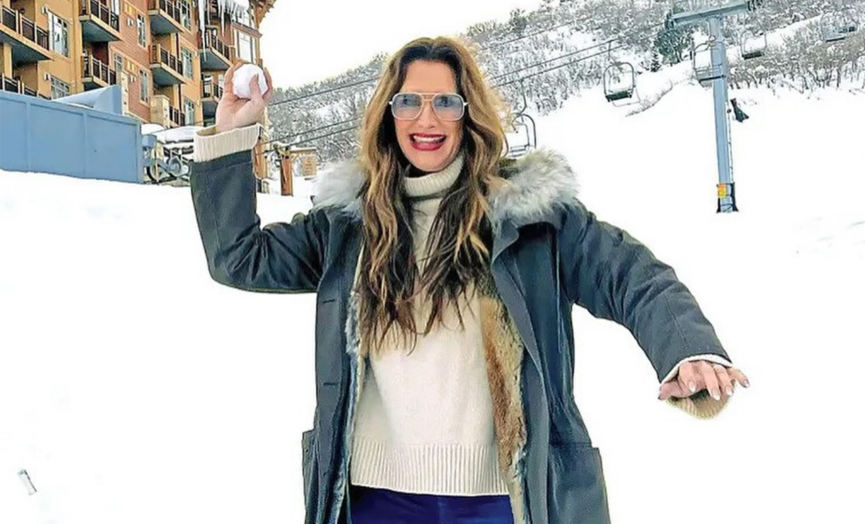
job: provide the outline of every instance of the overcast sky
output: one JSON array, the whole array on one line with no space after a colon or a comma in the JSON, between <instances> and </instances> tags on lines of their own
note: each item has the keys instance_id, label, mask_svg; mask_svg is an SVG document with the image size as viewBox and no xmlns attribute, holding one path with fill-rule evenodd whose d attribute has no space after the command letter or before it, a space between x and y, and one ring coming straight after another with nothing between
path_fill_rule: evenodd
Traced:
<instances>
[{"instance_id":1,"label":"overcast sky","mask_svg":"<svg viewBox=\"0 0 865 524\"><path fill-rule=\"evenodd\" d=\"M262 56L278 87L287 88L334 76L350 68L365 63L378 52L393 53L410 40L422 36L456 35L472 24L493 19L506 20L511 10L517 8L532 10L540 6L542 0L436 0L432 2L415 2L408 0L278 0L261 25Z\"/></svg>"}]
</instances>

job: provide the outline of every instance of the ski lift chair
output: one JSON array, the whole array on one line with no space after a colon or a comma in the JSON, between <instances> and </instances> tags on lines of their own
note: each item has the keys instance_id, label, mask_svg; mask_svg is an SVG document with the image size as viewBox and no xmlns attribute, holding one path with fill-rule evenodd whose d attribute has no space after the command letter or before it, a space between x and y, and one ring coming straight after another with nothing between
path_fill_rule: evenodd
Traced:
<instances>
[{"instance_id":1,"label":"ski lift chair","mask_svg":"<svg viewBox=\"0 0 865 524\"><path fill-rule=\"evenodd\" d=\"M703 42L703 43L693 46L691 54L694 73L696 78L700 84L705 87L711 86L714 80L724 77L723 65L712 65L711 60L711 42ZM705 64L705 58L709 58L709 63ZM698 61L698 57L702 59Z\"/></svg>"},{"instance_id":2,"label":"ski lift chair","mask_svg":"<svg viewBox=\"0 0 865 524\"><path fill-rule=\"evenodd\" d=\"M508 145L508 152L506 156L509 158L517 158L524 155L537 147L537 140L535 123L532 117L524 113L517 115L513 124L516 132L520 129L525 129L525 139L519 143L512 146Z\"/></svg>"},{"instance_id":3,"label":"ski lift chair","mask_svg":"<svg viewBox=\"0 0 865 524\"><path fill-rule=\"evenodd\" d=\"M855 13L849 8L844 10L826 13L821 17L820 25L823 41L827 43L832 43L844 40L850 35L859 31L859 24Z\"/></svg>"},{"instance_id":4,"label":"ski lift chair","mask_svg":"<svg viewBox=\"0 0 865 524\"><path fill-rule=\"evenodd\" d=\"M513 146L506 144L508 153L505 155L509 158L517 158L524 155L537 147L536 123L532 117L525 113L528 104L524 88L522 91L523 106L515 115L513 122L514 130L525 129L526 136L526 140Z\"/></svg>"},{"instance_id":5,"label":"ski lift chair","mask_svg":"<svg viewBox=\"0 0 865 524\"><path fill-rule=\"evenodd\" d=\"M603 84L605 97L607 101L617 106L630 104L638 101L636 98L636 72L634 67L631 63L625 62L616 62L608 66L605 70L603 76Z\"/></svg>"},{"instance_id":6,"label":"ski lift chair","mask_svg":"<svg viewBox=\"0 0 865 524\"><path fill-rule=\"evenodd\" d=\"M746 32L743 36L740 46L741 55L744 60L751 60L757 58L763 57L768 46L768 39L764 31L760 36L750 32Z\"/></svg>"}]
</instances>

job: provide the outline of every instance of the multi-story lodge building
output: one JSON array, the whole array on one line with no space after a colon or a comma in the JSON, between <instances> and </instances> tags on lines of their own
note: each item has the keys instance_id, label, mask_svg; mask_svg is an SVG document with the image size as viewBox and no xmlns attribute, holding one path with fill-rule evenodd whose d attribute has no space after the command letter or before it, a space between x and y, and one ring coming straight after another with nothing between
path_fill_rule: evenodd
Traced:
<instances>
[{"instance_id":1,"label":"multi-story lodge building","mask_svg":"<svg viewBox=\"0 0 865 524\"><path fill-rule=\"evenodd\" d=\"M0 26L0 89L47 98L56 98L114 84L122 85L124 113L141 121L171 127L209 124L214 119L216 106L223 89L222 76L234 61L241 60L261 65L259 24L276 0L0 0L2 7ZM198 2L205 2L201 9Z\"/></svg>"}]
</instances>

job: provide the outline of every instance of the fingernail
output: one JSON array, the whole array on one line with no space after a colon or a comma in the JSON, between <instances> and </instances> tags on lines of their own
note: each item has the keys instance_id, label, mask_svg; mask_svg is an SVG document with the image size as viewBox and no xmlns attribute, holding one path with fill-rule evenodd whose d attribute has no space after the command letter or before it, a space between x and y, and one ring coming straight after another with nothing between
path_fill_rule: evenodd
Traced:
<instances>
[{"instance_id":1,"label":"fingernail","mask_svg":"<svg viewBox=\"0 0 865 524\"><path fill-rule=\"evenodd\" d=\"M692 393L696 391L696 385L694 382L690 382L689 384L689 388Z\"/></svg>"},{"instance_id":2,"label":"fingernail","mask_svg":"<svg viewBox=\"0 0 865 524\"><path fill-rule=\"evenodd\" d=\"M726 390L726 392L728 396L732 396L733 394L733 389L729 387L727 387Z\"/></svg>"},{"instance_id":3,"label":"fingernail","mask_svg":"<svg viewBox=\"0 0 865 524\"><path fill-rule=\"evenodd\" d=\"M720 391L716 390L712 390L711 394L712 396L715 400L721 400Z\"/></svg>"},{"instance_id":4,"label":"fingernail","mask_svg":"<svg viewBox=\"0 0 865 524\"><path fill-rule=\"evenodd\" d=\"M750 387L750 383L746 378L743 383L743 384L746 388Z\"/></svg>"}]
</instances>

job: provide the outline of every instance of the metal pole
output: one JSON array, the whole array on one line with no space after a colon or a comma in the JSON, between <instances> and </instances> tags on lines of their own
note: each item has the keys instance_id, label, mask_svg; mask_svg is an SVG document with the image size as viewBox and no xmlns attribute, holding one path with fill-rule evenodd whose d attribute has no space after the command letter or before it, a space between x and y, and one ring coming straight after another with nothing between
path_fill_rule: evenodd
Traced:
<instances>
[{"instance_id":1,"label":"metal pole","mask_svg":"<svg viewBox=\"0 0 865 524\"><path fill-rule=\"evenodd\" d=\"M719 176L718 191L718 205L717 212L733 212L738 211L735 201L735 189L733 177L729 123L727 107L728 97L728 86L727 79L729 71L727 62L725 41L721 28L721 20L718 15L708 18L710 35L713 41L711 52L712 67L717 77L713 81L718 172Z\"/></svg>"},{"instance_id":2,"label":"metal pole","mask_svg":"<svg viewBox=\"0 0 865 524\"><path fill-rule=\"evenodd\" d=\"M721 28L722 18L754 10L763 0L739 0L733 3L718 7L707 7L699 8L690 2L691 11L675 13L676 1L672 2L672 7L668 22L671 27L688 25L707 20L709 24L709 31L712 44L710 48L713 92L715 111L716 143L719 180L717 187L718 193L718 212L738 212L735 199L735 184L733 179L732 150L730 134L729 115L727 110L728 92L727 79L729 72L726 56L725 41Z\"/></svg>"}]
</instances>

